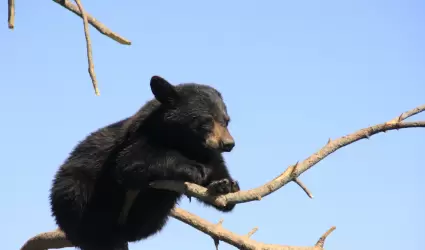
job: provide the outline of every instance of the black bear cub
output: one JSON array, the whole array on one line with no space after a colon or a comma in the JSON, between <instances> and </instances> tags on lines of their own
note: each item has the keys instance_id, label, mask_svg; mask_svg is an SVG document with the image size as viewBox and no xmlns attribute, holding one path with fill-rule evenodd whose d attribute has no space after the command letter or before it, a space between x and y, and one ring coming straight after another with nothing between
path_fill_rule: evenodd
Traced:
<instances>
[{"instance_id":1,"label":"black bear cub","mask_svg":"<svg viewBox=\"0 0 425 250\"><path fill-rule=\"evenodd\" d=\"M172 85L164 79L154 75L149 83L155 98L144 105L135 115L102 128L92 133L77 145L55 175L50 195L52 213L60 229L64 231L69 241L82 250L128 250L128 243L144 239L160 231L166 223L170 212L182 195L172 191L153 189L148 184L158 180L174 180L195 183L206 187L213 195L239 191L239 184L230 175L221 153L231 151L235 143L227 128L230 118L221 94L215 89L206 85L191 83ZM124 221L120 216L127 201L126 196L132 190L137 190L137 195L132 201ZM227 212L233 209L234 205L230 204L225 207L214 207L220 211Z\"/></svg>"}]
</instances>

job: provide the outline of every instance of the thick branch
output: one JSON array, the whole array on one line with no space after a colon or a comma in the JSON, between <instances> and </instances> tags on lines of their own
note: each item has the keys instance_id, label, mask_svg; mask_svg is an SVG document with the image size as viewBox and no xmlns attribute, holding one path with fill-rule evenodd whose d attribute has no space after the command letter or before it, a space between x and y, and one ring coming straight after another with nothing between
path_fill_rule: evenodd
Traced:
<instances>
[{"instance_id":1,"label":"thick branch","mask_svg":"<svg viewBox=\"0 0 425 250\"><path fill-rule=\"evenodd\" d=\"M176 208L171 211L170 216L203 232L209 235L218 241L223 241L240 249L249 250L322 250L324 241L329 234L335 229L334 227L327 231L318 241L315 246L290 246L271 244L266 244L249 239L259 228L255 228L246 235L238 235L222 227L222 220L216 224L211 223L203 219L198 216L179 208ZM35 250L56 249L68 247L72 247L73 246L66 238L65 234L59 229L49 232L41 233L29 239L20 250Z\"/></svg>"},{"instance_id":2,"label":"thick branch","mask_svg":"<svg viewBox=\"0 0 425 250\"><path fill-rule=\"evenodd\" d=\"M87 53L88 65L88 71L92 81L93 87L97 96L99 96L99 92L96 77L96 75L94 71L94 66L92 52L91 40L89 34L88 19L84 9L80 0L75 0L75 1L82 16L83 20L84 28L84 32L85 36Z\"/></svg>"},{"instance_id":3,"label":"thick branch","mask_svg":"<svg viewBox=\"0 0 425 250\"><path fill-rule=\"evenodd\" d=\"M8 25L9 29L14 29L15 12L15 1L13 0L8 0Z\"/></svg>"},{"instance_id":4,"label":"thick branch","mask_svg":"<svg viewBox=\"0 0 425 250\"><path fill-rule=\"evenodd\" d=\"M355 142L365 138L369 138L378 133L396 129L420 127L425 127L425 121L411 122L401 122L405 119L421 112L425 110L425 104L412 110L406 112L388 122L383 123L359 130L349 135L344 136L334 140L329 140L327 144L318 151L303 161L287 168L283 173L271 181L259 187L250 190L242 191L214 197L209 196L206 188L192 183L183 183L172 181L160 181L150 184L155 188L171 190L183 193L189 196L193 196L219 206L224 206L228 203L242 203L260 199L274 192L293 180L332 153L341 148Z\"/></svg>"},{"instance_id":5,"label":"thick branch","mask_svg":"<svg viewBox=\"0 0 425 250\"><path fill-rule=\"evenodd\" d=\"M171 213L171 216L178 220L199 230L207 234L236 247L240 249L253 250L320 250L324 248L317 246L306 247L298 246L290 246L270 244L266 244L259 242L253 240L248 237L252 235L246 235L242 236L225 229L220 225L214 224L207 221L195 215L184 210L179 208L175 208Z\"/></svg>"},{"instance_id":6,"label":"thick branch","mask_svg":"<svg viewBox=\"0 0 425 250\"><path fill-rule=\"evenodd\" d=\"M73 245L66 239L65 235L61 230L57 229L58 230L47 232L41 233L31 238L22 246L20 250L39 250L54 249L58 249L68 247L73 247Z\"/></svg>"},{"instance_id":7,"label":"thick branch","mask_svg":"<svg viewBox=\"0 0 425 250\"><path fill-rule=\"evenodd\" d=\"M101 33L122 44L127 45L131 45L131 41L115 33L108 28L103 24L86 12L87 18L89 23ZM73 4L68 0L52 0L55 2L79 16L82 17L82 14L78 7Z\"/></svg>"}]
</instances>

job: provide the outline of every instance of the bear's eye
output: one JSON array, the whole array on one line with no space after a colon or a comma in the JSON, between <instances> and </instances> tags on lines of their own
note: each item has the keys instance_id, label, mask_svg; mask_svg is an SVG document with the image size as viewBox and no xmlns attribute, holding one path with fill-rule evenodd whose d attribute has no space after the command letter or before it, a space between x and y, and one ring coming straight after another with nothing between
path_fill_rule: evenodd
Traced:
<instances>
[{"instance_id":1,"label":"bear's eye","mask_svg":"<svg viewBox=\"0 0 425 250\"><path fill-rule=\"evenodd\" d=\"M224 124L226 127L229 125L230 121L230 118L226 113L223 118Z\"/></svg>"},{"instance_id":2,"label":"bear's eye","mask_svg":"<svg viewBox=\"0 0 425 250\"><path fill-rule=\"evenodd\" d=\"M196 127L204 127L209 128L207 127L211 126L213 119L211 116L207 115L202 115L195 118L194 121L196 125Z\"/></svg>"},{"instance_id":3,"label":"bear's eye","mask_svg":"<svg viewBox=\"0 0 425 250\"><path fill-rule=\"evenodd\" d=\"M220 123L225 127L229 126L230 119L226 118L221 119L221 122Z\"/></svg>"}]
</instances>

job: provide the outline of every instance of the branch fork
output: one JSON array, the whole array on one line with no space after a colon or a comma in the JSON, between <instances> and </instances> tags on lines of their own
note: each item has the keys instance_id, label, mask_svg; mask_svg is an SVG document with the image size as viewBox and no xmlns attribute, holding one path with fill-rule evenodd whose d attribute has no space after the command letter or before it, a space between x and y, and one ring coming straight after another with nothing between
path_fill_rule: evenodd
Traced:
<instances>
[{"instance_id":1,"label":"branch fork","mask_svg":"<svg viewBox=\"0 0 425 250\"><path fill-rule=\"evenodd\" d=\"M52 0L77 15L81 17L83 20L85 37L86 41L87 54L88 64L88 71L91 78L93 87L97 96L100 95L97 82L96 75L94 69L94 64L93 60L92 51L91 41L89 33L89 23L100 32L104 35L109 37L119 43L125 45L131 45L131 41L127 39L112 31L85 11L82 5L81 0L75 0L77 7L68 0ZM9 29L14 29L15 15L15 0L8 0L8 25Z\"/></svg>"}]
</instances>

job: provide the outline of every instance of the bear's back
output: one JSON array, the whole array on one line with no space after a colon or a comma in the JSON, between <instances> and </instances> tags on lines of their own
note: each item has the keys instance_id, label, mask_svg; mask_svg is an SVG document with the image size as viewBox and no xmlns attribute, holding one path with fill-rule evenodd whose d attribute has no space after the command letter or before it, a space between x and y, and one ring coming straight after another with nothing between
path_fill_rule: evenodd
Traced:
<instances>
[{"instance_id":1,"label":"bear's back","mask_svg":"<svg viewBox=\"0 0 425 250\"><path fill-rule=\"evenodd\" d=\"M89 135L77 145L68 158L59 169L54 178L50 196L52 212L60 228L66 233L68 238L76 244L82 242L89 243L92 241L97 244L102 241L106 244L114 244L104 239L117 240L117 227L116 222L124 202L125 192L114 180L109 177L108 166L109 157L112 149L124 123L129 119L127 118L97 130Z\"/></svg>"}]
</instances>

